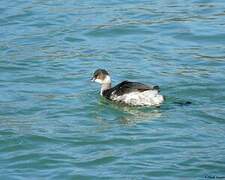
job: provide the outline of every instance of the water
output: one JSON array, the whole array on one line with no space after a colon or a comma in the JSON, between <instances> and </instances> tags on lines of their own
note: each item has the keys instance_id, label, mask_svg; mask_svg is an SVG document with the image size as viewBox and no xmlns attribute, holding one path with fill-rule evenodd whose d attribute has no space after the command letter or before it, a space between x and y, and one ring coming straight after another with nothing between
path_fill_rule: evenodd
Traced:
<instances>
[{"instance_id":1,"label":"water","mask_svg":"<svg viewBox=\"0 0 225 180\"><path fill-rule=\"evenodd\" d=\"M27 0L15 1L4 0L0 2L1 15L0 20L0 169L1 179L185 179L225 178L225 145L224 141L225 133L225 78L224 74L225 64L225 4L223 0L191 1L134 1L130 0L122 1L61 1ZM90 82L92 72L99 67L107 69L111 73L114 84L126 79L151 84L160 85L162 94L166 96L167 100L161 108L136 108L120 106L106 101L99 96L99 86ZM192 101L190 106L181 106L175 102Z\"/></svg>"}]
</instances>

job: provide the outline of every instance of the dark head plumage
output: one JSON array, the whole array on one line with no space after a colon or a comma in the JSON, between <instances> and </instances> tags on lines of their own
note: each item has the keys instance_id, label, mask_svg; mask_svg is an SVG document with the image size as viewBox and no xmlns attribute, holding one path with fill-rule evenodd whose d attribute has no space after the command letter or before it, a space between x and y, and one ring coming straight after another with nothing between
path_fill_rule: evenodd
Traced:
<instances>
[{"instance_id":1,"label":"dark head plumage","mask_svg":"<svg viewBox=\"0 0 225 180\"><path fill-rule=\"evenodd\" d=\"M109 75L109 73L104 69L98 69L94 72L94 76L103 75Z\"/></svg>"},{"instance_id":2,"label":"dark head plumage","mask_svg":"<svg viewBox=\"0 0 225 180\"><path fill-rule=\"evenodd\" d=\"M107 75L109 75L109 73L104 69L97 69L93 74L92 80L99 79L104 80Z\"/></svg>"}]
</instances>

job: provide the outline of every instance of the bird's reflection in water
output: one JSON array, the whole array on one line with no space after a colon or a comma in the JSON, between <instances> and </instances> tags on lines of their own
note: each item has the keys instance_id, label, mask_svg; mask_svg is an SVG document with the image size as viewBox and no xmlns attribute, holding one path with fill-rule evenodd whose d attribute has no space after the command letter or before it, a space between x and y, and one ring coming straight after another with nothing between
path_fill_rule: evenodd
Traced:
<instances>
[{"instance_id":1,"label":"bird's reflection in water","mask_svg":"<svg viewBox=\"0 0 225 180\"><path fill-rule=\"evenodd\" d=\"M113 105L114 107L112 108L116 108L120 111L123 111L124 113L124 114L118 117L118 119L120 123L130 125L135 124L141 122L147 121L154 120L160 117L161 115L159 109L152 108L152 109L144 107L129 107L124 106L120 107Z\"/></svg>"},{"instance_id":2,"label":"bird's reflection in water","mask_svg":"<svg viewBox=\"0 0 225 180\"><path fill-rule=\"evenodd\" d=\"M152 107L139 107L129 106L112 102L101 98L99 102L99 110L97 114L96 115L97 120L102 122L104 124L106 123L102 121L107 121L107 119L111 119L113 115L113 120L118 121L122 124L128 125L132 125L138 123L146 121L149 121L158 119L161 115L160 108Z\"/></svg>"}]
</instances>

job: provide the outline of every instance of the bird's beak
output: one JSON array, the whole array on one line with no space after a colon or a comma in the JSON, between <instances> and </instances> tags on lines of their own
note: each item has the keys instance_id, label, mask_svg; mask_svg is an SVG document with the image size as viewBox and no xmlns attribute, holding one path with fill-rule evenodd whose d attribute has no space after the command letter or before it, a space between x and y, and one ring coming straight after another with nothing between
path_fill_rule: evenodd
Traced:
<instances>
[{"instance_id":1,"label":"bird's beak","mask_svg":"<svg viewBox=\"0 0 225 180\"><path fill-rule=\"evenodd\" d=\"M95 80L94 76L93 78L92 76L91 81L94 82Z\"/></svg>"}]
</instances>

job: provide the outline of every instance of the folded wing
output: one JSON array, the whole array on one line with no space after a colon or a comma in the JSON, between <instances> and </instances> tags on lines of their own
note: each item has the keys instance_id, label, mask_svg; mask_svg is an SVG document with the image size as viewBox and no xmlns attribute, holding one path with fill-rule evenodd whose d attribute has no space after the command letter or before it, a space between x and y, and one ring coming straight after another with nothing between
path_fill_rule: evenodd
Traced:
<instances>
[{"instance_id":1,"label":"folded wing","mask_svg":"<svg viewBox=\"0 0 225 180\"><path fill-rule=\"evenodd\" d=\"M149 90L155 90L159 91L159 87L157 86L150 86L137 82L124 81L122 82L121 83L117 85L113 88L112 89L113 94L117 95L118 96L128 93L135 92L141 92Z\"/></svg>"}]
</instances>

